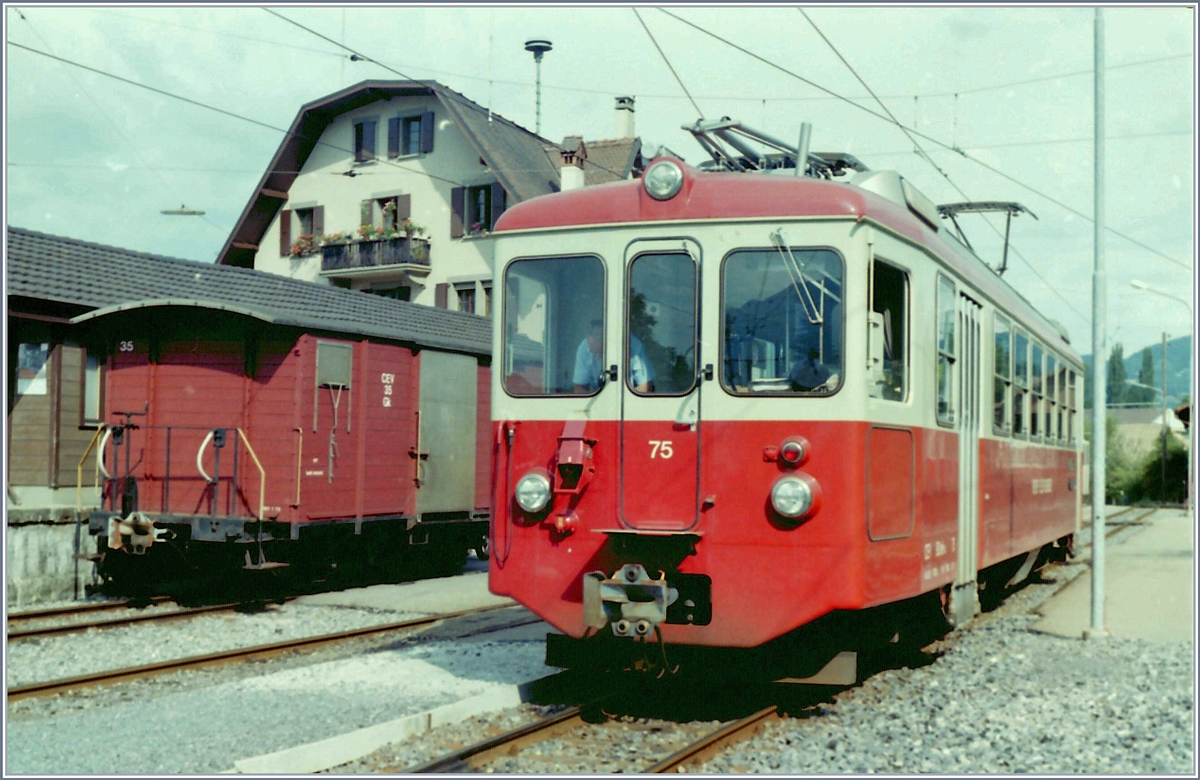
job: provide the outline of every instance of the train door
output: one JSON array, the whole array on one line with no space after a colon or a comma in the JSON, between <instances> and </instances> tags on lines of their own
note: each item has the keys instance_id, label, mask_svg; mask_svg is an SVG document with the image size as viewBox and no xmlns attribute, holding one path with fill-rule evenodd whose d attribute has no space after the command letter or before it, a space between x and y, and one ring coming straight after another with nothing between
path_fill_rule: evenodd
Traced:
<instances>
[{"instance_id":1,"label":"train door","mask_svg":"<svg viewBox=\"0 0 1200 780\"><path fill-rule=\"evenodd\" d=\"M978 610L977 586L979 502L979 453L982 311L982 305L962 293L959 297L956 317L959 346L958 396L960 400L960 413L958 417L959 449L959 488L957 550L957 575L954 583L950 607L955 624L960 625L971 619Z\"/></svg>"},{"instance_id":2,"label":"train door","mask_svg":"<svg viewBox=\"0 0 1200 780\"><path fill-rule=\"evenodd\" d=\"M475 506L476 406L477 402L477 361L473 356L426 350L420 353L420 376L417 442L412 452L417 489L416 510L419 517L431 513L471 511Z\"/></svg>"},{"instance_id":3,"label":"train door","mask_svg":"<svg viewBox=\"0 0 1200 780\"><path fill-rule=\"evenodd\" d=\"M689 529L697 523L700 438L700 391L697 379L700 247L691 240L636 241L627 250L624 331L624 374L622 378L620 515L627 526L644 530L676 531Z\"/></svg>"}]
</instances>

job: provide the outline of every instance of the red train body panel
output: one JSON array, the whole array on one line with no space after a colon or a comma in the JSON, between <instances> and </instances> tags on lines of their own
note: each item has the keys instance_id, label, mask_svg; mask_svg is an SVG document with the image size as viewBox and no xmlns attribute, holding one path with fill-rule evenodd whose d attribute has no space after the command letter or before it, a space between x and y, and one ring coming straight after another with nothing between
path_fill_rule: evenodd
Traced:
<instances>
[{"instance_id":1,"label":"red train body panel","mask_svg":"<svg viewBox=\"0 0 1200 780\"><path fill-rule=\"evenodd\" d=\"M850 184L752 173L705 173L666 159L676 172L597 187L534 199L508 210L496 228L496 280L503 288L493 376L494 464L491 589L519 600L566 635L594 645L601 639L700 647L757 648L839 611L863 613L935 594L952 623L976 613L979 588L1000 586L1049 547L1067 545L1079 522L1081 362L1058 329L934 223L899 177L860 175ZM673 180L678 189L650 194L650 188Z\"/></svg>"}]
</instances>

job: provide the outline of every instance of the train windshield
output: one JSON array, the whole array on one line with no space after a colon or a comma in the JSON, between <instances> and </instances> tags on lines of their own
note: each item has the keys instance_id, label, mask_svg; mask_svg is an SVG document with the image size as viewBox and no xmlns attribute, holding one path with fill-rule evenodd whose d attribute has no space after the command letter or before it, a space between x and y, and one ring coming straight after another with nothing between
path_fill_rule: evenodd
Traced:
<instances>
[{"instance_id":1,"label":"train windshield","mask_svg":"<svg viewBox=\"0 0 1200 780\"><path fill-rule=\"evenodd\" d=\"M831 250L778 247L770 249L735 251L728 256L723 269L723 385L732 392L742 394L828 395L838 390L843 374L843 264L840 256Z\"/></svg>"},{"instance_id":2,"label":"train windshield","mask_svg":"<svg viewBox=\"0 0 1200 780\"><path fill-rule=\"evenodd\" d=\"M604 338L604 269L600 258L592 256L573 256L516 260L507 267L504 279L504 299L503 380L506 391L514 395L558 395L599 392L602 367L606 365Z\"/></svg>"}]
</instances>

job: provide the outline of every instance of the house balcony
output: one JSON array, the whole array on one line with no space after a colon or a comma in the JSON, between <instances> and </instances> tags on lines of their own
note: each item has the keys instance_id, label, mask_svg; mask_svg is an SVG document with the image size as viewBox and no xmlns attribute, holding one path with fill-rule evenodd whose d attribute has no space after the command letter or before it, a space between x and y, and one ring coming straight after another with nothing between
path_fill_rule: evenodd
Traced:
<instances>
[{"instance_id":1,"label":"house balcony","mask_svg":"<svg viewBox=\"0 0 1200 780\"><path fill-rule=\"evenodd\" d=\"M326 275L345 276L355 276L374 271L403 271L410 275L426 275L431 271L430 244L428 239L412 237L399 237L322 246L321 273Z\"/></svg>"}]
</instances>

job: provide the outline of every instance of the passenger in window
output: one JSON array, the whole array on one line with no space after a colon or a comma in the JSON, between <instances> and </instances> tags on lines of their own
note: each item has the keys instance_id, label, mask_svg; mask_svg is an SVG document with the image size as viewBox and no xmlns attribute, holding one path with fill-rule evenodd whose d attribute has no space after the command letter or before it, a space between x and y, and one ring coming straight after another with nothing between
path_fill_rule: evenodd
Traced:
<instances>
[{"instance_id":1,"label":"passenger in window","mask_svg":"<svg viewBox=\"0 0 1200 780\"><path fill-rule=\"evenodd\" d=\"M591 322L588 335L577 348L573 380L575 393L591 393L600 388L603 371L602 361L603 347L603 320L597 319ZM630 356L629 377L635 391L643 393L653 392L653 384L654 374L643 344L636 336L630 334Z\"/></svg>"}]
</instances>

